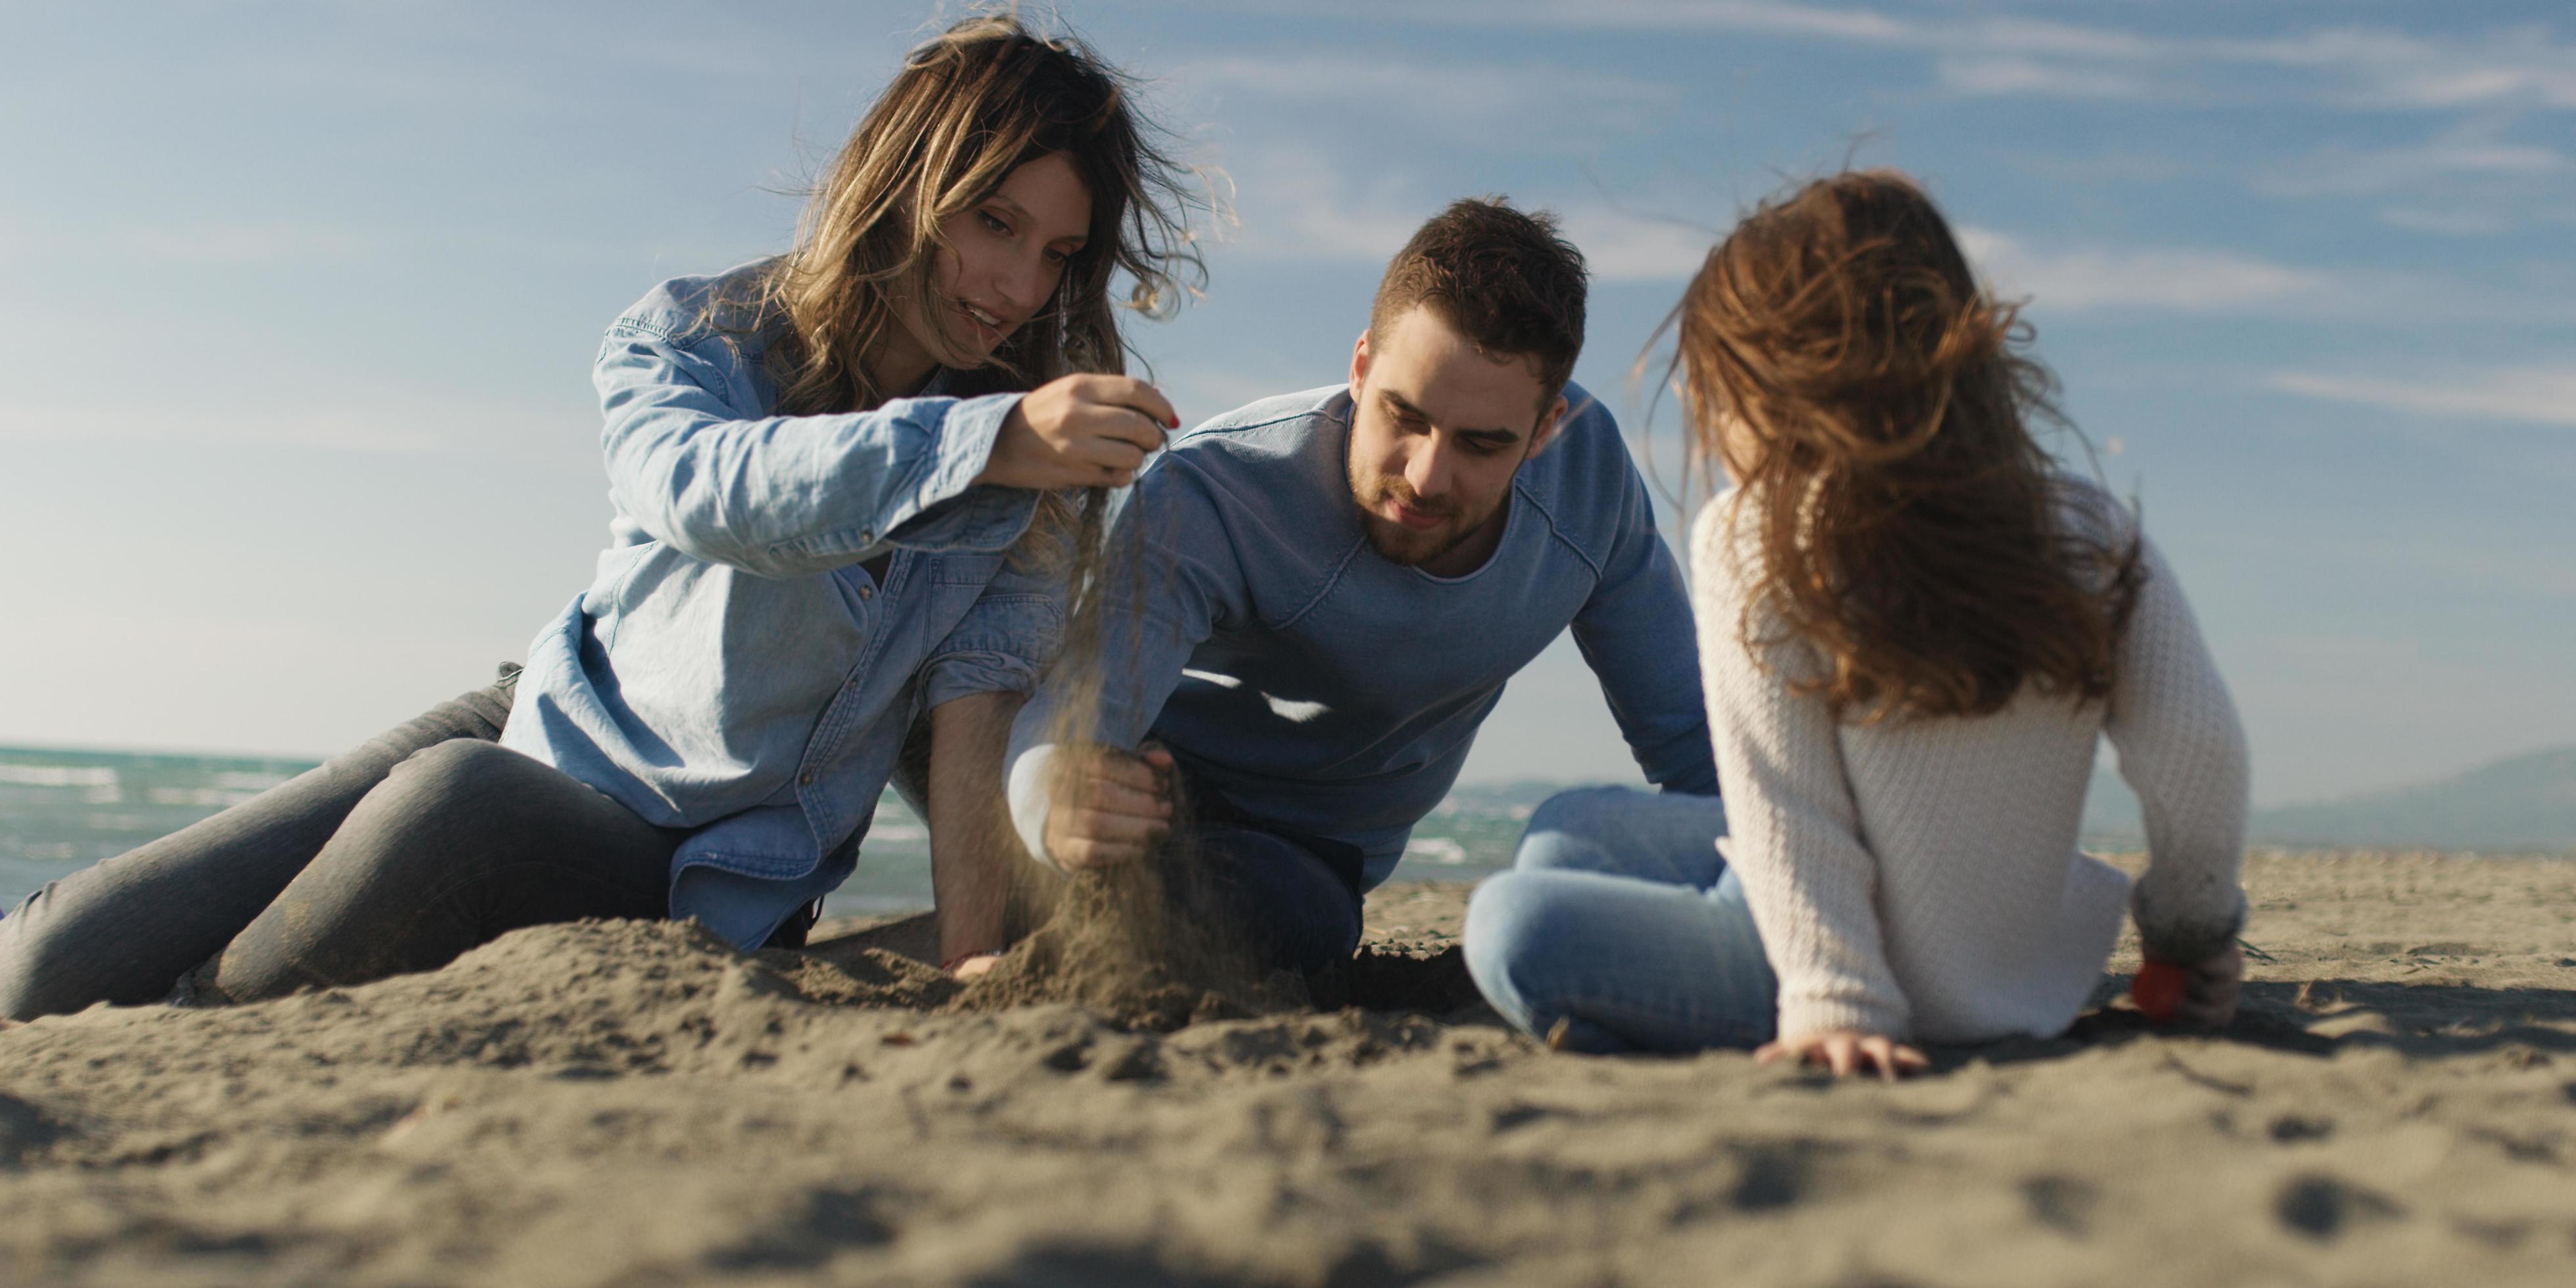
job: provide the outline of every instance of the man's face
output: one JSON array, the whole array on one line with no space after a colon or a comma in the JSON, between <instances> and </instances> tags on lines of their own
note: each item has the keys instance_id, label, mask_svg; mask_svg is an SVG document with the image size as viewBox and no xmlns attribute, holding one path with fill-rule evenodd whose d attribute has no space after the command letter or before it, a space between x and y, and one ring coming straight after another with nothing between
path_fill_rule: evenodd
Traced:
<instances>
[{"instance_id":1,"label":"man's face","mask_svg":"<svg viewBox=\"0 0 2576 1288\"><path fill-rule=\"evenodd\" d=\"M1553 438L1567 405L1561 396L1546 400L1533 360L1517 355L1486 357L1433 310L1418 306L1397 316L1380 332L1363 333L1355 348L1351 372L1354 408L1347 462L1350 486L1370 542L1381 556L1398 564L1428 565L1499 525L1516 470Z\"/></svg>"}]
</instances>

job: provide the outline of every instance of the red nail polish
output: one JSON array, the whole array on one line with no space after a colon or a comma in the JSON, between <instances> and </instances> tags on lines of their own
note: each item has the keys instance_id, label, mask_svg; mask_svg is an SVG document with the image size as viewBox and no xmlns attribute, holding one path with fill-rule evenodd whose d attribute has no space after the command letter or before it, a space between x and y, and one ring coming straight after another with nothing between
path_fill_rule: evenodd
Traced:
<instances>
[{"instance_id":1,"label":"red nail polish","mask_svg":"<svg viewBox=\"0 0 2576 1288\"><path fill-rule=\"evenodd\" d=\"M2134 978L2131 989L2132 1000L2140 1012L2153 1023L2162 1025L2171 1024L2185 992L2187 980L2184 970L2173 962L2148 957Z\"/></svg>"}]
</instances>

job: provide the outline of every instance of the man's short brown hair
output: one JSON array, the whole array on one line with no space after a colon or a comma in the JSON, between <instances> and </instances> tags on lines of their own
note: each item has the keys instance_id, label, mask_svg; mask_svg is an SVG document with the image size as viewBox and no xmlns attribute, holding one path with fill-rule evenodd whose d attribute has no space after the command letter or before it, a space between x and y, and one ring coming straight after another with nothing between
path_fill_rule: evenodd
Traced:
<instances>
[{"instance_id":1,"label":"man's short brown hair","mask_svg":"<svg viewBox=\"0 0 2576 1288\"><path fill-rule=\"evenodd\" d=\"M1379 336L1400 315L1417 305L1428 306L1488 357L1523 356L1535 361L1546 401L1554 399L1568 380L1583 343L1587 273L1580 251L1559 235L1556 218L1545 211L1523 213L1499 197L1459 200L1423 225L1389 264L1373 302L1369 329Z\"/></svg>"}]
</instances>

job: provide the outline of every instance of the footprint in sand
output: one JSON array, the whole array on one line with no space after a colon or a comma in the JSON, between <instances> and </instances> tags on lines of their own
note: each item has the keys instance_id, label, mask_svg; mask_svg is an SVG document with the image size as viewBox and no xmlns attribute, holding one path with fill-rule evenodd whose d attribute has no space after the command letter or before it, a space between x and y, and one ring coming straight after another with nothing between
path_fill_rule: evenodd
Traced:
<instances>
[{"instance_id":1,"label":"footprint in sand","mask_svg":"<svg viewBox=\"0 0 2576 1288\"><path fill-rule=\"evenodd\" d=\"M2053 1175L2041 1175L2024 1180L2021 1189L2033 1220L2073 1237L2087 1234L2092 1213L2098 1201L2098 1189L2090 1182L2077 1178Z\"/></svg>"},{"instance_id":2,"label":"footprint in sand","mask_svg":"<svg viewBox=\"0 0 2576 1288\"><path fill-rule=\"evenodd\" d=\"M2287 1113L2272 1120L2268 1128L2268 1134L2273 1141L2284 1144L2310 1140L2321 1140L2333 1134L2334 1124L2331 1119L2306 1117Z\"/></svg>"},{"instance_id":3,"label":"footprint in sand","mask_svg":"<svg viewBox=\"0 0 2576 1288\"><path fill-rule=\"evenodd\" d=\"M2275 1216L2293 1231L2320 1241L2334 1239L2347 1227L2361 1222L2393 1219L2403 1215L2403 1209L2393 1201L2374 1192L2320 1174L2294 1178L2283 1189L2274 1204Z\"/></svg>"}]
</instances>

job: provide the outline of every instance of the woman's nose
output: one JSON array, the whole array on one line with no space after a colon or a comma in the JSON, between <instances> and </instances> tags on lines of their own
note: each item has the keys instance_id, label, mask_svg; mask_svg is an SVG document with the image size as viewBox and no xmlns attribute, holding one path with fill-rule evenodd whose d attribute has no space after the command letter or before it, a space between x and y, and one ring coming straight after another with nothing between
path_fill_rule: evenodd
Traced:
<instances>
[{"instance_id":1,"label":"woman's nose","mask_svg":"<svg viewBox=\"0 0 2576 1288\"><path fill-rule=\"evenodd\" d=\"M994 286L999 302L1018 314L1031 313L1050 287L1048 268L1041 252L1033 256L1014 256L996 276Z\"/></svg>"}]
</instances>

